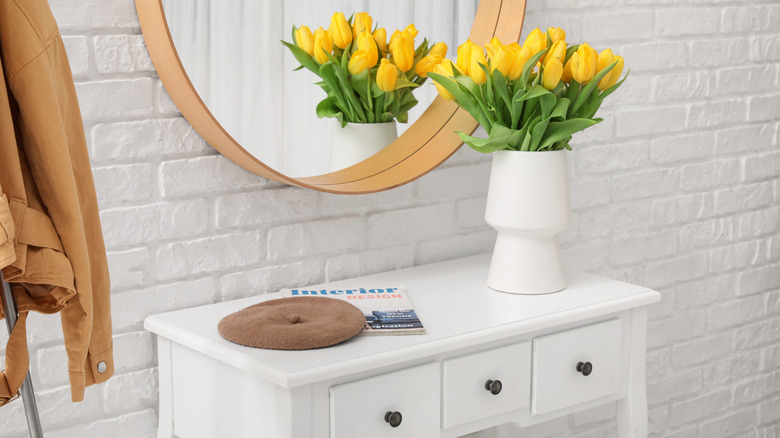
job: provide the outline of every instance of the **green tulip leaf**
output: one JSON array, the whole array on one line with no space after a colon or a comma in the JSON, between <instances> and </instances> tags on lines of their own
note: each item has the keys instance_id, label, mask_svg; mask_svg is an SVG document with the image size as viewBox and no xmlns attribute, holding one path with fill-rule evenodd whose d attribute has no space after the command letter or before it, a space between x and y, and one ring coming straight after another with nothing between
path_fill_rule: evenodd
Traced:
<instances>
[{"instance_id":1,"label":"green tulip leaf","mask_svg":"<svg viewBox=\"0 0 780 438\"><path fill-rule=\"evenodd\" d=\"M581 113L581 118L592 119L600 107L603 100L598 96L594 96L580 109L579 113Z\"/></svg>"},{"instance_id":2,"label":"green tulip leaf","mask_svg":"<svg viewBox=\"0 0 780 438\"><path fill-rule=\"evenodd\" d=\"M300 64L316 74L320 75L319 74L319 70L320 66L306 51L296 45L281 41L282 44L289 49L295 58Z\"/></svg>"},{"instance_id":3,"label":"green tulip leaf","mask_svg":"<svg viewBox=\"0 0 780 438\"><path fill-rule=\"evenodd\" d=\"M339 107L344 109L344 113L347 120L353 122L357 121L354 112L341 91L338 79L335 73L335 65L331 62L325 62L319 69L319 75L327 84L330 89L330 95L336 98Z\"/></svg>"},{"instance_id":4,"label":"green tulip leaf","mask_svg":"<svg viewBox=\"0 0 780 438\"><path fill-rule=\"evenodd\" d=\"M576 116L579 109L586 101L587 99L596 88L600 80L607 74L612 70L617 63L617 61L611 64L596 74L580 92L579 96L577 98L574 102L574 104L571 108L570 115L572 116Z\"/></svg>"},{"instance_id":5,"label":"green tulip leaf","mask_svg":"<svg viewBox=\"0 0 780 438\"><path fill-rule=\"evenodd\" d=\"M343 114L341 110L338 106L334 97L329 97L321 101L320 101L316 108L316 113L318 118L335 117L339 114Z\"/></svg>"},{"instance_id":6,"label":"green tulip leaf","mask_svg":"<svg viewBox=\"0 0 780 438\"><path fill-rule=\"evenodd\" d=\"M497 68L491 73L492 83L495 91L495 95L498 95L499 97L512 115L512 101L510 97L507 84L506 79L501 72Z\"/></svg>"},{"instance_id":7,"label":"green tulip leaf","mask_svg":"<svg viewBox=\"0 0 780 438\"><path fill-rule=\"evenodd\" d=\"M611 94L625 81L628 76L630 72L630 68L621 80L610 87L608 88L600 94L599 93L599 98L603 99L610 95Z\"/></svg>"},{"instance_id":8,"label":"green tulip leaf","mask_svg":"<svg viewBox=\"0 0 780 438\"><path fill-rule=\"evenodd\" d=\"M355 42L351 42L344 50L342 54L341 61L340 65L344 67L348 67L349 54L351 53L351 49L354 43Z\"/></svg>"},{"instance_id":9,"label":"green tulip leaf","mask_svg":"<svg viewBox=\"0 0 780 438\"><path fill-rule=\"evenodd\" d=\"M349 82L347 72L343 67L335 66L332 67L342 92L351 106L357 117L356 122L366 123L367 121L362 105L360 105L352 87Z\"/></svg>"},{"instance_id":10,"label":"green tulip leaf","mask_svg":"<svg viewBox=\"0 0 780 438\"><path fill-rule=\"evenodd\" d=\"M543 118L548 118L552 112L556 104L557 100L556 96L548 91L546 94L542 94L539 98L541 113Z\"/></svg>"},{"instance_id":11,"label":"green tulip leaf","mask_svg":"<svg viewBox=\"0 0 780 438\"><path fill-rule=\"evenodd\" d=\"M523 71L519 79L523 84L527 83L530 75L533 69L539 60L543 56L547 53L548 49L544 49L531 57L524 65Z\"/></svg>"},{"instance_id":12,"label":"green tulip leaf","mask_svg":"<svg viewBox=\"0 0 780 438\"><path fill-rule=\"evenodd\" d=\"M362 72L357 74L350 75L349 79L352 85L352 88L359 94L362 99L367 100L371 99L370 90L370 74L368 68Z\"/></svg>"},{"instance_id":13,"label":"green tulip leaf","mask_svg":"<svg viewBox=\"0 0 780 438\"><path fill-rule=\"evenodd\" d=\"M385 91L381 90L375 81L371 81L371 91L372 97L376 99L377 97L385 95Z\"/></svg>"},{"instance_id":14,"label":"green tulip leaf","mask_svg":"<svg viewBox=\"0 0 780 438\"><path fill-rule=\"evenodd\" d=\"M564 97L559 99L555 106L555 107L550 115L551 118L560 118L565 119L566 117L567 111L570 104L570 100Z\"/></svg>"},{"instance_id":15,"label":"green tulip leaf","mask_svg":"<svg viewBox=\"0 0 780 438\"><path fill-rule=\"evenodd\" d=\"M538 148L548 126L550 122L550 118L543 118L532 128L531 133L531 140L528 148L532 151L536 151Z\"/></svg>"},{"instance_id":16,"label":"green tulip leaf","mask_svg":"<svg viewBox=\"0 0 780 438\"><path fill-rule=\"evenodd\" d=\"M485 153L491 153L500 150L509 149L509 139L516 131L507 128L500 125L495 125L491 133L487 139L470 136L462 132L457 132L462 141L478 152Z\"/></svg>"},{"instance_id":17,"label":"green tulip leaf","mask_svg":"<svg viewBox=\"0 0 780 438\"><path fill-rule=\"evenodd\" d=\"M385 98L384 107L384 109L388 108L393 101L396 100L396 93L390 92L384 94Z\"/></svg>"},{"instance_id":18,"label":"green tulip leaf","mask_svg":"<svg viewBox=\"0 0 780 438\"><path fill-rule=\"evenodd\" d=\"M495 102L491 75L488 66L480 63L478 65L483 71L486 77L486 81L478 87L483 91L485 98L485 102L487 106L493 110L494 108L493 102Z\"/></svg>"},{"instance_id":19,"label":"green tulip leaf","mask_svg":"<svg viewBox=\"0 0 780 438\"><path fill-rule=\"evenodd\" d=\"M565 97L571 101L572 101L576 98L578 93L581 88L581 84L575 80L573 79L572 78L571 82L568 87L565 94Z\"/></svg>"},{"instance_id":20,"label":"green tulip leaf","mask_svg":"<svg viewBox=\"0 0 780 438\"><path fill-rule=\"evenodd\" d=\"M510 136L507 141L509 148L515 150L519 150L522 145L522 142L525 136L527 131L519 130L515 130Z\"/></svg>"},{"instance_id":21,"label":"green tulip leaf","mask_svg":"<svg viewBox=\"0 0 780 438\"><path fill-rule=\"evenodd\" d=\"M412 98L412 99L407 101L407 102L402 103L399 108L399 112L407 112L419 103L418 102L417 100Z\"/></svg>"},{"instance_id":22,"label":"green tulip leaf","mask_svg":"<svg viewBox=\"0 0 780 438\"><path fill-rule=\"evenodd\" d=\"M400 100L401 99L397 98L392 101L392 102L389 107L391 113L397 115L400 113Z\"/></svg>"},{"instance_id":23,"label":"green tulip leaf","mask_svg":"<svg viewBox=\"0 0 780 438\"><path fill-rule=\"evenodd\" d=\"M542 118L540 113L540 115L533 117L528 128L527 132L520 150L523 151L531 151L531 144L533 140L533 133L536 126L541 122Z\"/></svg>"},{"instance_id":24,"label":"green tulip leaf","mask_svg":"<svg viewBox=\"0 0 780 438\"><path fill-rule=\"evenodd\" d=\"M556 142L567 138L578 132L594 125L600 122L600 119L586 119L577 118L559 122L550 122L547 128L546 136L539 146L539 149L544 149Z\"/></svg>"},{"instance_id":25,"label":"green tulip leaf","mask_svg":"<svg viewBox=\"0 0 780 438\"><path fill-rule=\"evenodd\" d=\"M373 106L373 110L374 118L377 122L381 122L381 115L384 109L385 92L374 98Z\"/></svg>"},{"instance_id":26,"label":"green tulip leaf","mask_svg":"<svg viewBox=\"0 0 780 438\"><path fill-rule=\"evenodd\" d=\"M532 136L527 132L523 139L523 141L519 149L517 150L524 151L528 151L530 148L530 144Z\"/></svg>"},{"instance_id":27,"label":"green tulip leaf","mask_svg":"<svg viewBox=\"0 0 780 438\"><path fill-rule=\"evenodd\" d=\"M521 96L514 99L517 101L522 101L534 99L547 94L550 94L550 92L542 86L538 85L535 85Z\"/></svg>"},{"instance_id":28,"label":"green tulip leaf","mask_svg":"<svg viewBox=\"0 0 780 438\"><path fill-rule=\"evenodd\" d=\"M462 75L454 77L454 80L474 96L475 99L481 99L481 92L479 88L479 85L474 82L469 76Z\"/></svg>"},{"instance_id":29,"label":"green tulip leaf","mask_svg":"<svg viewBox=\"0 0 780 438\"><path fill-rule=\"evenodd\" d=\"M419 85L406 79L402 78L398 78L397 77L395 86L393 90L393 91L398 90L404 88L414 88L419 87Z\"/></svg>"},{"instance_id":30,"label":"green tulip leaf","mask_svg":"<svg viewBox=\"0 0 780 438\"><path fill-rule=\"evenodd\" d=\"M487 130L492 126L481 112L477 99L469 91L465 91L465 87L462 88L454 79L435 73L428 73L428 76L433 80L438 83L453 95L457 104L459 105L469 113Z\"/></svg>"}]
</instances>

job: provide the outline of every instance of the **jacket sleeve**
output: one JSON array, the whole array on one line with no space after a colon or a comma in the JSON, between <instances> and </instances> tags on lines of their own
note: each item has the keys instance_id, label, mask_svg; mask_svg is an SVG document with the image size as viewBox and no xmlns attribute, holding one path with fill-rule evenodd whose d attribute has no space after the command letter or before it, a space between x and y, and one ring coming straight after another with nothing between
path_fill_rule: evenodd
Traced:
<instances>
[{"instance_id":1,"label":"jacket sleeve","mask_svg":"<svg viewBox=\"0 0 780 438\"><path fill-rule=\"evenodd\" d=\"M76 291L61 311L62 328L67 355L72 401L83 400L85 386L106 381L114 372L110 302L110 289L106 253L100 224L97 200L83 126L74 84L64 45L46 0L26 0L0 3L7 6L4 11L7 25L0 26L0 43L6 65L8 86L18 106L19 135L41 203L54 226L71 267ZM19 62L6 62L11 58Z\"/></svg>"},{"instance_id":2,"label":"jacket sleeve","mask_svg":"<svg viewBox=\"0 0 780 438\"><path fill-rule=\"evenodd\" d=\"M14 231L14 225L9 206L6 196L2 192L2 187L0 187L0 269L4 268L12 263L16 260L14 244L13 245Z\"/></svg>"}]
</instances>

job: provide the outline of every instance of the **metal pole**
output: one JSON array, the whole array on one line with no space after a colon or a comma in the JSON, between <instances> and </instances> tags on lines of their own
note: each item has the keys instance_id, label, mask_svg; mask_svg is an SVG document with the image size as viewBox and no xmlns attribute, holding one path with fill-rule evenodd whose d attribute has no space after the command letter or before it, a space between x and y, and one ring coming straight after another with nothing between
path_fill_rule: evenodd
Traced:
<instances>
[{"instance_id":1,"label":"metal pole","mask_svg":"<svg viewBox=\"0 0 780 438\"><path fill-rule=\"evenodd\" d=\"M38 410L29 371L28 372L20 389L20 391L27 419L29 432L31 438L43 438L43 434ZM3 303L3 308L8 329L10 335L16 323L17 317L16 309L11 290L10 285L4 281L2 271L0 271L0 282L2 283Z\"/></svg>"}]
</instances>

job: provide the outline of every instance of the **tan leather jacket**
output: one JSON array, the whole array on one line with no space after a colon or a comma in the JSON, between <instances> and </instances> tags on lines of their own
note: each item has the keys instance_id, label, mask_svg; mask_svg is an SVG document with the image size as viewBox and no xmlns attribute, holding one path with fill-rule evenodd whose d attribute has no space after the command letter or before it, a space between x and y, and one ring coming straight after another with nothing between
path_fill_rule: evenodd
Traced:
<instances>
[{"instance_id":1,"label":"tan leather jacket","mask_svg":"<svg viewBox=\"0 0 780 438\"><path fill-rule=\"evenodd\" d=\"M98 214L97 202L81 117L69 64L59 31L46 0L0 0L0 76L6 86L0 87L0 195L0 266L7 282L11 282L20 317L6 351L6 371L0 374L0 406L14 397L27 369L28 360L24 327L27 312L60 313L68 361L68 367L73 401L82 401L85 386L107 380L114 373L109 298L110 289L105 249Z\"/></svg>"}]
</instances>

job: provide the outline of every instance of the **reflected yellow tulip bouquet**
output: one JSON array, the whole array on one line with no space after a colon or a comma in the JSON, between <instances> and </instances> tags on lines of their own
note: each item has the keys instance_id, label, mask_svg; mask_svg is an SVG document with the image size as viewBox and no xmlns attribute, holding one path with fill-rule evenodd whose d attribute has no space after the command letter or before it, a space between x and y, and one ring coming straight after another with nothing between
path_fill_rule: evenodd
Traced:
<instances>
[{"instance_id":1,"label":"reflected yellow tulip bouquet","mask_svg":"<svg viewBox=\"0 0 780 438\"><path fill-rule=\"evenodd\" d=\"M415 38L418 32L413 24L392 33L388 42L386 28L372 27L373 19L367 12L356 13L348 19L339 11L332 16L329 28L325 30L321 26L312 33L308 26L292 27L293 43L282 41L301 65L298 69L307 68L323 80L316 83L327 93L327 97L318 104L316 110L318 117L332 117L338 119L344 127L348 123L381 123L396 120L404 124L408 119L408 111L418 103L411 91L426 81L428 72L432 71L446 56L447 46L443 43L432 45L425 39L415 47Z\"/></svg>"},{"instance_id":2,"label":"reflected yellow tulip bouquet","mask_svg":"<svg viewBox=\"0 0 780 438\"><path fill-rule=\"evenodd\" d=\"M559 28L549 28L545 34L537 28L532 31L521 47L518 43L504 45L495 37L483 48L468 40L457 49L457 62L446 60L436 66L429 75L443 98L454 101L473 116L490 136L486 140L457 132L464 142L479 152L488 153L500 150L537 151L571 150L569 143L573 134L601 122L595 115L606 97L616 90L626 78L619 81L624 64L623 57L613 55L610 48L598 53L586 43L568 46L565 40L565 32Z\"/></svg>"}]
</instances>

